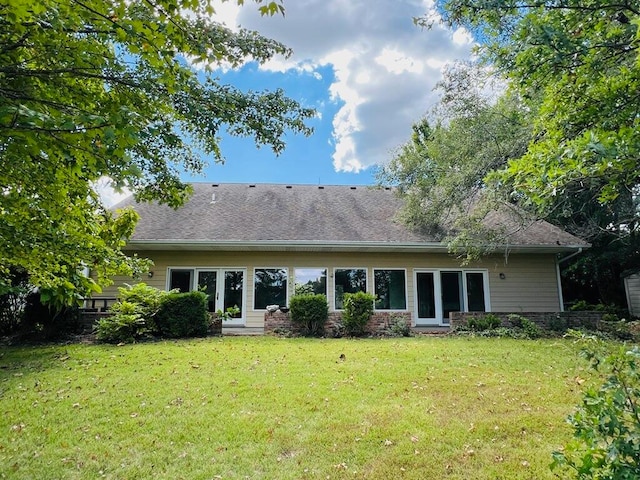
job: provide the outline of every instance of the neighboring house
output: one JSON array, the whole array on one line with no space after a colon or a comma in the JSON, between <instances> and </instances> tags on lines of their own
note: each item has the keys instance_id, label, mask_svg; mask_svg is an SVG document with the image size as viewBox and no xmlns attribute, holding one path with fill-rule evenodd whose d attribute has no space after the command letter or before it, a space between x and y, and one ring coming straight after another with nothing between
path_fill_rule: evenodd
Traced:
<instances>
[{"instance_id":1,"label":"neighboring house","mask_svg":"<svg viewBox=\"0 0 640 480\"><path fill-rule=\"evenodd\" d=\"M636 272L634 273L629 273L624 276L624 283L628 307L630 315L634 317L640 317L640 272Z\"/></svg>"},{"instance_id":2,"label":"neighboring house","mask_svg":"<svg viewBox=\"0 0 640 480\"><path fill-rule=\"evenodd\" d=\"M187 290L204 289L209 295L209 310L238 305L242 314L227 324L263 329L266 305L287 305L297 285L306 285L306 289L326 294L331 311L340 311L344 293L365 290L376 295L375 311L410 313L413 326L447 326L451 311L536 312L557 312L563 309L558 262L560 257L570 255L589 245L583 241L545 222L537 222L511 234L507 243L477 262L463 267L459 259L448 253L446 244L408 230L396 217L402 202L390 188L261 184L193 184L194 194L187 204L176 210L155 204L137 204L129 198L115 207L134 206L141 218L126 250L150 258L156 263L145 282L158 288ZM115 286L103 293L115 297ZM121 277L116 283L132 281ZM493 222L500 224L500 216L494 217Z\"/></svg>"}]
</instances>

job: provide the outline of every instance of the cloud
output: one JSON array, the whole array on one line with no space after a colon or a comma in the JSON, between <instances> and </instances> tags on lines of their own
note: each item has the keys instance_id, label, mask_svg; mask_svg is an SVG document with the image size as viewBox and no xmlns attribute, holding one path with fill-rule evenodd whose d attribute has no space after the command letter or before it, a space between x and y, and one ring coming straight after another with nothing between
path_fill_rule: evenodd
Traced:
<instances>
[{"instance_id":1,"label":"cloud","mask_svg":"<svg viewBox=\"0 0 640 480\"><path fill-rule=\"evenodd\" d=\"M297 0L285 3L285 16L261 17L250 3L234 11L226 20L258 31L264 35L282 42L293 49L294 53L289 59L275 59L262 66L262 71L316 74L318 69L328 65L333 68L334 80L326 95L340 107L332 118L325 116L323 120L332 124L333 165L336 171L355 172L389 161L395 149L409 138L412 124L424 116L438 99L433 89L442 76L442 69L448 63L471 57L472 37L465 29L450 31L438 23L439 15L432 0ZM414 25L412 18L427 15L435 24L429 31Z\"/></svg>"}]
</instances>

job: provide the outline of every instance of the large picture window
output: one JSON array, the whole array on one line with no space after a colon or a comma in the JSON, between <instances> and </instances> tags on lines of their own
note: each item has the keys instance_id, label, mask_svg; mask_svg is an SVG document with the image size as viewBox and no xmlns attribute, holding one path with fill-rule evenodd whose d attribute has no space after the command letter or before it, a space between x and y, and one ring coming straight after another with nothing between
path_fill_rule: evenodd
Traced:
<instances>
[{"instance_id":1,"label":"large picture window","mask_svg":"<svg viewBox=\"0 0 640 480\"><path fill-rule=\"evenodd\" d=\"M278 305L283 306L287 304L287 270L280 268L256 268L254 278L254 310L260 310L264 309L269 305Z\"/></svg>"},{"instance_id":2,"label":"large picture window","mask_svg":"<svg viewBox=\"0 0 640 480\"><path fill-rule=\"evenodd\" d=\"M405 310L407 306L406 293L406 288L405 271L397 269L374 269L374 292L376 296L375 307L378 310Z\"/></svg>"},{"instance_id":3,"label":"large picture window","mask_svg":"<svg viewBox=\"0 0 640 480\"><path fill-rule=\"evenodd\" d=\"M327 270L320 268L296 268L294 274L295 294L320 294L327 295Z\"/></svg>"},{"instance_id":4,"label":"large picture window","mask_svg":"<svg viewBox=\"0 0 640 480\"><path fill-rule=\"evenodd\" d=\"M335 309L339 310L343 308L344 293L348 293L367 292L367 273L366 269L354 268L352 269L336 269L334 275L335 291Z\"/></svg>"}]
</instances>

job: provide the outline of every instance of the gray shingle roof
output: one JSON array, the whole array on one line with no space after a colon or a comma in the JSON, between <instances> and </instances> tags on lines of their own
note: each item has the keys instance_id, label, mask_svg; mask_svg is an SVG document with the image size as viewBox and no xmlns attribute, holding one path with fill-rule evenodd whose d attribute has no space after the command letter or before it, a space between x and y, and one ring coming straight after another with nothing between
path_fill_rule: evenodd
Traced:
<instances>
[{"instance_id":1,"label":"gray shingle roof","mask_svg":"<svg viewBox=\"0 0 640 480\"><path fill-rule=\"evenodd\" d=\"M409 230L395 217L402 203L391 188L265 184L226 184L194 183L194 195L185 205L177 210L153 203L136 204L130 197L113 208L133 205L141 217L131 241L132 244L159 243L238 243L280 242L285 243L368 244L397 245L422 243L433 246L438 244L438 240ZM513 234L509 240L510 245L556 247L559 252L569 247L586 246L585 242L545 222L536 223ZM493 222L500 223L500 218L494 218Z\"/></svg>"}]
</instances>

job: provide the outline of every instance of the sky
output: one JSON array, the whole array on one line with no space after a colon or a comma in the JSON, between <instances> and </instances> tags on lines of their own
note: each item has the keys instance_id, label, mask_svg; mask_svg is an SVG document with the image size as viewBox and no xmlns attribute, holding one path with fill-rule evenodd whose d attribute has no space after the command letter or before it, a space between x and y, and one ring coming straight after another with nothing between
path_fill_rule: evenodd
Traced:
<instances>
[{"instance_id":1,"label":"sky","mask_svg":"<svg viewBox=\"0 0 640 480\"><path fill-rule=\"evenodd\" d=\"M261 17L255 3L247 2L240 8L235 1L220 2L214 19L234 29L240 26L282 42L294 51L288 59L278 57L263 65L252 62L234 70L222 67L211 73L223 83L229 83L243 90L259 91L282 88L288 96L317 111L317 117L308 122L315 129L311 137L290 134L286 135L287 149L277 157L267 146L257 149L252 139L223 136L221 145L225 164L216 164L209 158L209 165L201 176L183 175L183 180L205 182L276 183L340 185L369 185L375 183L375 168L390 161L399 147L410 138L412 124L424 117L438 100L438 93L434 88L447 64L471 58L472 38L463 28L453 31L437 23L429 31L414 25L413 18L427 14L437 20L434 0L284 0L285 16ZM121 196L105 190L104 196L108 204L117 201Z\"/></svg>"}]
</instances>

